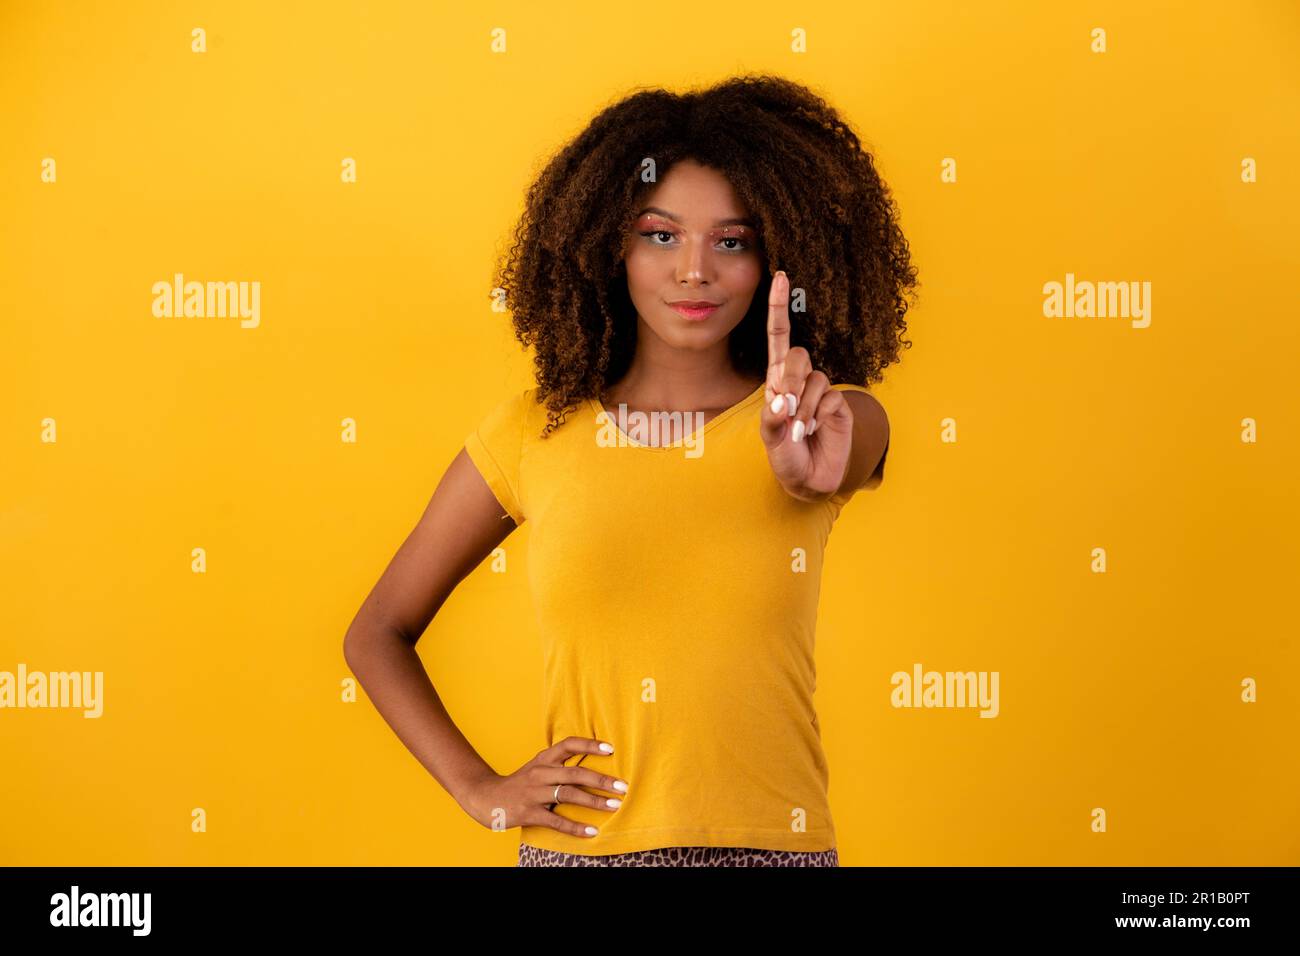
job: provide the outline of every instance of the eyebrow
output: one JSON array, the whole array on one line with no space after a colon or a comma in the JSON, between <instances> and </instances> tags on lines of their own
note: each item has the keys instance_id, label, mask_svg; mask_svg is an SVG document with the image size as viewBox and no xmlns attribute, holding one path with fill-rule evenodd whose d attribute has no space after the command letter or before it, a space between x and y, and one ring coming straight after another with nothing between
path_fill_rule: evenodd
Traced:
<instances>
[{"instance_id":1,"label":"eyebrow","mask_svg":"<svg viewBox=\"0 0 1300 956\"><path fill-rule=\"evenodd\" d=\"M755 222L747 217L736 217L716 220L714 226L741 225L757 229ZM681 219L670 212L658 207L651 206L643 209L637 214L637 218L648 213L660 215L676 223L681 224Z\"/></svg>"}]
</instances>

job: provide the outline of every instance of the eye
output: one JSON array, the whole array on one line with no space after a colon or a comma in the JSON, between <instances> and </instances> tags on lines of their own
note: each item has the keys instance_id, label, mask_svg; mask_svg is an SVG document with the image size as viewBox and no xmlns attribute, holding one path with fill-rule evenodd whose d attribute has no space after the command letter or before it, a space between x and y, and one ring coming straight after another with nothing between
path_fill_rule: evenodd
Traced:
<instances>
[{"instance_id":1,"label":"eye","mask_svg":"<svg viewBox=\"0 0 1300 956\"><path fill-rule=\"evenodd\" d=\"M745 251L750 247L748 241L741 237L735 236L726 236L718 240L719 243L733 243L738 244L724 247L724 251L733 252ZM638 234L648 239L655 236L668 236L670 241L673 237L673 232L665 230L646 230ZM652 240L651 245L666 245L667 242L656 242Z\"/></svg>"}]
</instances>

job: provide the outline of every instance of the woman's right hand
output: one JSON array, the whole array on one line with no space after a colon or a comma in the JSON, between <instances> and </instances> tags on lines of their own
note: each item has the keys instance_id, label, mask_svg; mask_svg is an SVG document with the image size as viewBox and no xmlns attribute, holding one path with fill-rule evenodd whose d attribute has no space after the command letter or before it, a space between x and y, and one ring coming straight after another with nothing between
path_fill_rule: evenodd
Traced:
<instances>
[{"instance_id":1,"label":"woman's right hand","mask_svg":"<svg viewBox=\"0 0 1300 956\"><path fill-rule=\"evenodd\" d=\"M619 796L607 797L590 793L580 788L584 786L621 795L627 792L627 782L580 766L565 766L564 762L571 754L612 754L612 746L590 738L570 736L541 751L518 770L508 775L490 774L469 790L464 809L477 821L490 829L502 830L519 826L547 826L578 837L592 837L597 829L552 812L558 787L558 802L606 810L615 810L621 803Z\"/></svg>"}]
</instances>

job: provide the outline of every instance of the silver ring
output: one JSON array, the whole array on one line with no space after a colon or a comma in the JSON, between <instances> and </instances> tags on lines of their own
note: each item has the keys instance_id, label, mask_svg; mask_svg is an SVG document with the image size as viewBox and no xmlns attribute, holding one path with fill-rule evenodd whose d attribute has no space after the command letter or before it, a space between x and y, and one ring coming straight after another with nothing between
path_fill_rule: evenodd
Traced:
<instances>
[{"instance_id":1,"label":"silver ring","mask_svg":"<svg viewBox=\"0 0 1300 956\"><path fill-rule=\"evenodd\" d=\"M556 786L553 796L553 804L558 804L559 800L559 791L562 784Z\"/></svg>"}]
</instances>

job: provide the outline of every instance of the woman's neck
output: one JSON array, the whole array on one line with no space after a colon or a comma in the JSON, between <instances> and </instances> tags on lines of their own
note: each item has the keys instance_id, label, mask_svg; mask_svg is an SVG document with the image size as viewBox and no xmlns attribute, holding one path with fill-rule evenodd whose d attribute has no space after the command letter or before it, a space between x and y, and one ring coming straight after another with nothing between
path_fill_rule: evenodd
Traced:
<instances>
[{"instance_id":1,"label":"woman's neck","mask_svg":"<svg viewBox=\"0 0 1300 956\"><path fill-rule=\"evenodd\" d=\"M689 367L639 367L634 363L625 375L606 389L606 400L638 408L691 411L728 408L746 397L762 384L762 379L749 377L737 371L728 363L724 369L713 366Z\"/></svg>"}]
</instances>

